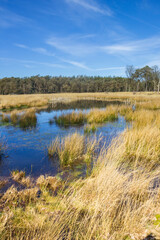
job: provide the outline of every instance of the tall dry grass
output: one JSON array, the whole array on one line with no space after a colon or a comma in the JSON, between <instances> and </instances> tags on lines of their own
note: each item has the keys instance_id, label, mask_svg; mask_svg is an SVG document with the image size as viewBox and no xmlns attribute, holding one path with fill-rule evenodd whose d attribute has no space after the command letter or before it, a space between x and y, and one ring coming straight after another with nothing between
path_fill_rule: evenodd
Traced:
<instances>
[{"instance_id":1,"label":"tall dry grass","mask_svg":"<svg viewBox=\"0 0 160 240\"><path fill-rule=\"evenodd\" d=\"M160 190L156 184L160 170L158 165L152 172L150 167L146 165L140 168L119 170L119 159L123 158L124 152L127 147L124 141L115 140L112 144L107 152L104 148L99 155L98 165L94 167L93 175L85 179L80 179L70 185L67 189L64 187L58 192L56 196L52 196L52 192L41 186L41 197L36 197L38 187L28 190L28 198L26 195L26 190L18 192L15 188L10 189L3 198L3 202L6 199L3 215L0 216L1 220L0 230L2 239L58 239L104 239L115 240L134 239L138 240L144 238L151 233L159 239L160 236L159 227L155 222L155 217L160 208ZM10 198L14 199L16 208L11 205ZM43 181L38 180L37 183L42 186L45 179L43 177ZM22 200L25 200L25 205L21 208ZM144 139L143 133L140 138L143 143ZM52 181L55 187L55 180ZM10 209L6 208L9 204ZM143 145L141 149L143 154ZM48 187L49 180L46 183ZM122 137L125 138L127 133Z\"/></svg>"},{"instance_id":2,"label":"tall dry grass","mask_svg":"<svg viewBox=\"0 0 160 240\"><path fill-rule=\"evenodd\" d=\"M18 125L22 128L25 128L32 127L36 126L37 120L36 114L36 110L33 108L31 108L26 110L21 112L22 111L15 110L13 111L9 114L3 113L2 116L2 122L10 124L8 123L10 123L14 125Z\"/></svg>"},{"instance_id":3,"label":"tall dry grass","mask_svg":"<svg viewBox=\"0 0 160 240\"><path fill-rule=\"evenodd\" d=\"M35 109L30 109L26 111L25 110L24 115L23 113L20 117L19 123L20 127L25 128L31 127L35 127L37 123L37 120L36 113Z\"/></svg>"},{"instance_id":4,"label":"tall dry grass","mask_svg":"<svg viewBox=\"0 0 160 240\"><path fill-rule=\"evenodd\" d=\"M140 108L141 108L145 105L147 106L144 106L151 109L155 108L154 109L160 108L160 95L156 93L150 92L139 92L135 94L134 92L134 94L130 92L120 92L114 93L110 92L112 93L69 93L47 94L39 94L17 95L0 95L0 109L6 110L5 109L19 108L34 107L38 107L47 105L49 101L58 102L71 102L77 100L95 100L122 101L127 101L127 102L140 104Z\"/></svg>"},{"instance_id":5,"label":"tall dry grass","mask_svg":"<svg viewBox=\"0 0 160 240\"><path fill-rule=\"evenodd\" d=\"M79 124L90 123L88 124L103 123L109 121L114 121L118 119L118 106L110 106L105 109L101 110L101 109L94 108L96 109L91 109L91 111L85 113L80 111L81 112L77 112L73 111L72 113L65 114L63 114L60 116L55 118L57 124L62 125L68 125Z\"/></svg>"},{"instance_id":6,"label":"tall dry grass","mask_svg":"<svg viewBox=\"0 0 160 240\"><path fill-rule=\"evenodd\" d=\"M105 110L95 109L91 110L87 115L87 122L90 123L102 123L106 121L113 121L117 119L118 119L118 114L117 107L113 106L111 106L107 107Z\"/></svg>"},{"instance_id":7,"label":"tall dry grass","mask_svg":"<svg viewBox=\"0 0 160 240\"><path fill-rule=\"evenodd\" d=\"M11 121L13 124L17 124L19 117L19 112L17 110L13 110L15 111L12 111L10 115Z\"/></svg>"},{"instance_id":8,"label":"tall dry grass","mask_svg":"<svg viewBox=\"0 0 160 240\"><path fill-rule=\"evenodd\" d=\"M50 156L51 155L57 154L59 158L61 166L71 166L77 162L81 161L84 153L84 136L79 134L80 133L73 133L75 134L70 134L67 136L63 138L61 138L57 137L55 141L54 140L48 148L48 152Z\"/></svg>"},{"instance_id":9,"label":"tall dry grass","mask_svg":"<svg viewBox=\"0 0 160 240\"><path fill-rule=\"evenodd\" d=\"M86 120L85 112L84 114L82 111L78 112L73 111L72 113L64 114L60 115L60 116L55 118L56 123L60 125L65 125L80 124L84 124L84 123Z\"/></svg>"},{"instance_id":10,"label":"tall dry grass","mask_svg":"<svg viewBox=\"0 0 160 240\"><path fill-rule=\"evenodd\" d=\"M93 156L96 149L99 141L97 141L96 137L92 139L86 138L85 137L85 136L76 132L60 138L58 136L51 144L48 148L48 154L51 156L58 157L60 162L61 167L72 166L79 164L86 163L88 167L92 160L93 160Z\"/></svg>"}]
</instances>

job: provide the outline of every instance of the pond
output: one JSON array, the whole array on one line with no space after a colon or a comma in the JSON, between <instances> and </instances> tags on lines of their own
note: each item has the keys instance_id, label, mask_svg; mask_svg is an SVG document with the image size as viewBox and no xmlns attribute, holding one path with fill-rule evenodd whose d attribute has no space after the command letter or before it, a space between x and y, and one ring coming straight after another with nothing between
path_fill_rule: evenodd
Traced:
<instances>
[{"instance_id":1,"label":"pond","mask_svg":"<svg viewBox=\"0 0 160 240\"><path fill-rule=\"evenodd\" d=\"M23 129L17 126L11 125L1 125L0 128L1 139L2 139L6 142L7 148L5 152L1 157L0 162L0 177L8 177L11 171L16 170L16 169L25 171L27 175L30 174L35 177L37 177L42 174L54 175L61 171L60 166L58 161L53 158L49 158L47 148L51 142L53 140L58 136L62 137L76 131L79 133L84 134L84 126L70 126L66 127L58 126L55 122L50 120L57 116L68 113L70 113L74 110L78 112L80 108L84 111L89 111L91 108L96 107L102 109L108 105L116 103L118 102L90 101L80 101L68 104L60 104L60 103L55 106L51 106L47 109L39 110L36 112L37 120L37 124L32 128L27 129ZM96 135L97 137L102 136L106 146L110 143L112 139L118 135L126 129L127 125L126 121L123 117L119 116L117 120L113 122L109 122L101 125L97 128Z\"/></svg>"}]
</instances>

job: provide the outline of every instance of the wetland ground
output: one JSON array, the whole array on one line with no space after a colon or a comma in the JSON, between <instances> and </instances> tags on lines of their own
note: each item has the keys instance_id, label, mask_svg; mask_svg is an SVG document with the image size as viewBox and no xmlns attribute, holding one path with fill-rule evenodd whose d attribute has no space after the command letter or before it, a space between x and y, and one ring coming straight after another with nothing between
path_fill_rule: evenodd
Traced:
<instances>
[{"instance_id":1,"label":"wetland ground","mask_svg":"<svg viewBox=\"0 0 160 240\"><path fill-rule=\"evenodd\" d=\"M1 122L1 160L0 171L1 179L0 186L1 190L0 201L0 239L77 239L138 240L151 238L160 239L160 131L160 96L155 93L116 93L112 94L99 93L95 94L71 94L69 100L69 94L61 96L57 94L51 98L45 97L46 101L51 105L48 109L36 107L36 125L27 128L20 127L19 120L13 125L8 109L12 107L3 101L7 96L3 98L2 114L8 114L9 122ZM16 96L8 96L15 99L16 105L12 104L13 109L18 104L22 104L26 96L20 99ZM79 111L83 112L85 121L79 125L73 123L80 119ZM29 105L36 105L40 96L32 96ZM62 115L67 124L59 124L56 120ZM132 111L132 104L136 104L136 111ZM91 144L94 137L96 138L96 144ZM84 162L80 167L79 161ZM113 112L116 117L113 119ZM86 171L88 166L90 171Z\"/></svg>"}]
</instances>

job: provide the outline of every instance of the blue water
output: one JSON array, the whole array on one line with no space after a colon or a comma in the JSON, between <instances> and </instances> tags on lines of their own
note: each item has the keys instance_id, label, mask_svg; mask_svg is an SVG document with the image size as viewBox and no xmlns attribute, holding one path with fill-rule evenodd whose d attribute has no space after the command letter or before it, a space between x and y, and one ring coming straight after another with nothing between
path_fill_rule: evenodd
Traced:
<instances>
[{"instance_id":1,"label":"blue water","mask_svg":"<svg viewBox=\"0 0 160 240\"><path fill-rule=\"evenodd\" d=\"M58 126L54 121L50 125L49 121L55 117L65 113L73 112L73 109L69 109L67 110L53 110L49 112L44 110L38 113L36 113L37 117L37 124L34 129L30 129L24 130L14 126L0 126L0 130L1 138L7 145L7 149L0 160L0 176L9 176L11 171L17 169L26 171L26 174L30 174L34 176L38 176L41 174L47 174L54 175L60 170L59 163L56 159L49 159L47 151L47 146L58 136L63 136L76 131L83 134L84 132L84 126L74 126L66 128ZM104 124L98 127L96 134L97 136L101 135L103 137L103 141L108 145L114 137L115 137L125 130L127 126L127 124L124 118L119 116L118 120L114 122Z\"/></svg>"}]
</instances>

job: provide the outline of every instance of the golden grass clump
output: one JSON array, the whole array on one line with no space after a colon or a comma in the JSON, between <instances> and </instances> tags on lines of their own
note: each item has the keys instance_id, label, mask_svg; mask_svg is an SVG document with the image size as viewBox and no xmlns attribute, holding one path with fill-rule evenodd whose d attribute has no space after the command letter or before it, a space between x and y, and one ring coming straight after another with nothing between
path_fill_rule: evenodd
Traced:
<instances>
[{"instance_id":1,"label":"golden grass clump","mask_svg":"<svg viewBox=\"0 0 160 240\"><path fill-rule=\"evenodd\" d=\"M104 110L94 109L90 111L87 115L87 122L90 123L102 123L106 121L113 121L118 119L117 107L110 106L108 107Z\"/></svg>"},{"instance_id":2,"label":"golden grass clump","mask_svg":"<svg viewBox=\"0 0 160 240\"><path fill-rule=\"evenodd\" d=\"M13 184L4 194L0 200L0 209L2 205L4 207L2 208L11 207L20 207L24 205L25 206L31 202L35 202L37 198L38 190L38 188L36 187L31 188L18 191L14 186Z\"/></svg>"},{"instance_id":3,"label":"golden grass clump","mask_svg":"<svg viewBox=\"0 0 160 240\"><path fill-rule=\"evenodd\" d=\"M83 124L86 122L88 122L90 124L99 123L103 123L107 121L114 121L118 119L118 108L114 106L109 106L104 110L96 109L96 108L91 110L89 113L77 112L73 111L73 112L68 114L64 114L60 116L55 118L57 124L62 125L82 124Z\"/></svg>"},{"instance_id":4,"label":"golden grass clump","mask_svg":"<svg viewBox=\"0 0 160 240\"><path fill-rule=\"evenodd\" d=\"M2 113L2 122L7 123L9 123L10 119L8 115L9 114Z\"/></svg>"},{"instance_id":5,"label":"golden grass clump","mask_svg":"<svg viewBox=\"0 0 160 240\"><path fill-rule=\"evenodd\" d=\"M130 166L131 165L137 168L137 167L142 166L142 167L149 166L153 167L153 168L160 165L160 128L147 126L147 127L137 129L137 128L132 129L128 131L123 135L123 139L125 148L120 150L123 154L121 158L119 156L119 161L125 164Z\"/></svg>"},{"instance_id":6,"label":"golden grass clump","mask_svg":"<svg viewBox=\"0 0 160 240\"><path fill-rule=\"evenodd\" d=\"M86 163L89 167L89 165L93 159L94 154L99 144L99 141L97 141L96 137L92 139L88 138L85 139L85 136L76 132L72 134L70 134L62 138L57 137L55 141L54 140L48 148L48 154L51 156L58 156L60 163L61 167L73 167L74 165Z\"/></svg>"},{"instance_id":7,"label":"golden grass clump","mask_svg":"<svg viewBox=\"0 0 160 240\"><path fill-rule=\"evenodd\" d=\"M37 186L38 186L42 189L46 189L51 190L54 192L58 191L62 186L62 181L59 179L55 177L41 175L37 180L36 182Z\"/></svg>"},{"instance_id":8,"label":"golden grass clump","mask_svg":"<svg viewBox=\"0 0 160 240\"><path fill-rule=\"evenodd\" d=\"M17 124L18 122L18 112L19 111L15 110L13 111L12 111L10 115L11 121L13 124Z\"/></svg>"},{"instance_id":9,"label":"golden grass clump","mask_svg":"<svg viewBox=\"0 0 160 240\"><path fill-rule=\"evenodd\" d=\"M148 125L149 126L155 126L159 127L160 119L160 111L156 111L142 110L138 110L140 111L136 111L133 115L133 126L137 128L140 128Z\"/></svg>"},{"instance_id":10,"label":"golden grass clump","mask_svg":"<svg viewBox=\"0 0 160 240\"><path fill-rule=\"evenodd\" d=\"M7 114L3 113L2 116L2 122L7 123L11 123L15 125L17 124L18 125L22 128L24 128L35 127L37 122L36 112L35 109L32 108L27 110L23 112L22 112L15 110L14 110L9 114Z\"/></svg>"},{"instance_id":11,"label":"golden grass clump","mask_svg":"<svg viewBox=\"0 0 160 240\"><path fill-rule=\"evenodd\" d=\"M97 129L97 126L94 124L87 124L84 128L84 133L88 134L91 133L95 133Z\"/></svg>"},{"instance_id":12,"label":"golden grass clump","mask_svg":"<svg viewBox=\"0 0 160 240\"><path fill-rule=\"evenodd\" d=\"M16 171L12 171L11 174L14 181L21 181L23 177L24 179L25 176L25 172L23 171L14 170Z\"/></svg>"},{"instance_id":13,"label":"golden grass clump","mask_svg":"<svg viewBox=\"0 0 160 240\"><path fill-rule=\"evenodd\" d=\"M20 171L17 170L13 171L12 170L11 175L13 180L20 183L21 184L27 187L32 187L33 185L32 179L28 176L28 177L25 176L25 172L24 171Z\"/></svg>"},{"instance_id":14,"label":"golden grass clump","mask_svg":"<svg viewBox=\"0 0 160 240\"><path fill-rule=\"evenodd\" d=\"M125 117L126 120L132 122L132 126L136 128L142 128L146 126L159 126L160 120L160 112L159 110L155 111L148 110L144 109L139 109L133 112L131 108L123 105L118 108L118 112Z\"/></svg>"},{"instance_id":15,"label":"golden grass clump","mask_svg":"<svg viewBox=\"0 0 160 240\"><path fill-rule=\"evenodd\" d=\"M48 151L49 155L54 156L52 155L57 154L59 158L61 166L71 166L82 159L84 152L84 136L76 132L77 133L69 134L69 135L62 138L57 137L55 141L51 143L52 144L48 147Z\"/></svg>"},{"instance_id":16,"label":"golden grass clump","mask_svg":"<svg viewBox=\"0 0 160 240\"><path fill-rule=\"evenodd\" d=\"M4 180L0 180L0 189L4 187L8 182L8 180L6 179Z\"/></svg>"},{"instance_id":17,"label":"golden grass clump","mask_svg":"<svg viewBox=\"0 0 160 240\"><path fill-rule=\"evenodd\" d=\"M57 116L55 119L56 123L60 125L65 125L80 124L84 124L85 120L86 122L86 117L84 113L82 111L78 112L73 111L72 113L67 114L63 114L57 118Z\"/></svg>"},{"instance_id":18,"label":"golden grass clump","mask_svg":"<svg viewBox=\"0 0 160 240\"><path fill-rule=\"evenodd\" d=\"M30 109L28 110L23 114L20 116L20 119L19 124L21 128L35 127L37 123L37 120L36 113L35 109Z\"/></svg>"}]
</instances>

